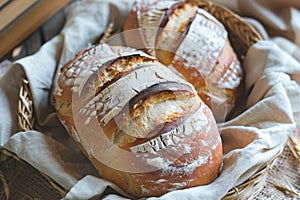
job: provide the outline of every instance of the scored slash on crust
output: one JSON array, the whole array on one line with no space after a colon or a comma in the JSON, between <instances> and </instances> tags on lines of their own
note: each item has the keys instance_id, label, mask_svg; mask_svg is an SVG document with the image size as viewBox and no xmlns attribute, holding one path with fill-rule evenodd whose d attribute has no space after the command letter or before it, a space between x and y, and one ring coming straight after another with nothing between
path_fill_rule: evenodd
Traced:
<instances>
[{"instance_id":1,"label":"scored slash on crust","mask_svg":"<svg viewBox=\"0 0 300 200\"><path fill-rule=\"evenodd\" d=\"M146 142L129 148L134 153L143 153L148 152L153 153L161 149L165 149L169 146L173 145L177 143L179 139L177 135L175 134L179 132L178 128L180 127L177 127L177 128L170 131L162 134L157 137Z\"/></svg>"}]
</instances>

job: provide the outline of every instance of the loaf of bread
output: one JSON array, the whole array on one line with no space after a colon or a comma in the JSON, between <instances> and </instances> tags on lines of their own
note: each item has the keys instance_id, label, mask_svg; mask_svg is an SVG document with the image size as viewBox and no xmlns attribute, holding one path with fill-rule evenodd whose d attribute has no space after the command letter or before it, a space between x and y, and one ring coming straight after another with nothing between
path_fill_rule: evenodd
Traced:
<instances>
[{"instance_id":1,"label":"loaf of bread","mask_svg":"<svg viewBox=\"0 0 300 200\"><path fill-rule=\"evenodd\" d=\"M176 70L180 74L189 82L193 84L202 100L210 107L217 121L223 121L229 117L241 96L242 82L243 73L240 62L231 46L226 29L216 18L196 5L196 3L170 0L154 1L143 1L137 2L127 18L124 27L125 32L131 30L129 34L125 34L125 40L128 46L141 49L149 52L165 65Z\"/></svg>"},{"instance_id":2,"label":"loaf of bread","mask_svg":"<svg viewBox=\"0 0 300 200\"><path fill-rule=\"evenodd\" d=\"M218 176L222 163L222 144L215 120L210 109L202 102L193 86L154 58L140 51L129 48L101 44L79 52L69 63L64 66L55 84L54 94L55 98L55 105L59 118L72 138L77 142L81 149L90 160L103 178L116 184L130 196L135 197L159 196L174 190L208 184Z\"/></svg>"}]
</instances>

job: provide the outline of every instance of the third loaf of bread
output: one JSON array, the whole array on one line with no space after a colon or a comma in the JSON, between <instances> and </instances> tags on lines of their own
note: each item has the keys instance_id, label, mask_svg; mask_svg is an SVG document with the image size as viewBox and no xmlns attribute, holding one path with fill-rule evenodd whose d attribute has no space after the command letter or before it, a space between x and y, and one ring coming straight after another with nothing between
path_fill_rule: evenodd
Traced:
<instances>
[{"instance_id":1,"label":"third loaf of bread","mask_svg":"<svg viewBox=\"0 0 300 200\"><path fill-rule=\"evenodd\" d=\"M129 14L125 23L124 28L126 30L136 29L136 31L130 31L130 34L125 34L125 39L128 46L144 49L157 57L160 62L174 69L180 74L189 82L193 84L202 100L210 107L217 121L223 121L233 110L241 96L242 79L243 75L241 65L229 41L227 31L221 23L209 13L201 9L194 3L190 2L168 0L156 1L138 1Z\"/></svg>"}]
</instances>

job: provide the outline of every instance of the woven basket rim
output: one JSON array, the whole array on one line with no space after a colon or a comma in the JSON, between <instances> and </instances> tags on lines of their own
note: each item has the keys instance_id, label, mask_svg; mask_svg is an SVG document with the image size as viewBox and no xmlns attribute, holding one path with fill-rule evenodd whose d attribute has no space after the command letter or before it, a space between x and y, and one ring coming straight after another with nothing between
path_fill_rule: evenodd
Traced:
<instances>
[{"instance_id":1,"label":"woven basket rim","mask_svg":"<svg viewBox=\"0 0 300 200\"><path fill-rule=\"evenodd\" d=\"M19 126L21 130L25 131L30 130L34 128L34 122L33 103L30 89L29 85L29 81L24 77L23 83L20 89L20 95L25 93L26 98L20 96L19 103L19 120ZM255 43L262 39L259 33L250 25L239 16L227 8L207 0L187 0L189 1L196 2L200 8L202 8L214 15L213 13L219 10L231 16L235 20L241 24L247 31L251 32L251 38L247 41L243 41L248 48ZM224 199L237 199L242 197L245 190L250 187L250 188L254 186L256 182L253 180L259 180L262 176L266 174L268 170L274 163L279 154L278 154L261 168L252 176L246 181L242 184L231 189L224 197ZM47 179L61 194L65 194L68 192L63 189L60 185L49 177L40 172L43 176L47 177ZM111 35L113 23L112 25L111 22L106 31L103 35L99 43L105 42L106 39ZM20 109L25 106L25 104L32 106L28 109L32 109L32 112L24 113L24 109ZM23 161L15 155L14 158ZM28 100L28 102L24 102L24 99ZM8 155L13 155L12 153ZM7 153L7 151L3 151Z\"/></svg>"}]
</instances>

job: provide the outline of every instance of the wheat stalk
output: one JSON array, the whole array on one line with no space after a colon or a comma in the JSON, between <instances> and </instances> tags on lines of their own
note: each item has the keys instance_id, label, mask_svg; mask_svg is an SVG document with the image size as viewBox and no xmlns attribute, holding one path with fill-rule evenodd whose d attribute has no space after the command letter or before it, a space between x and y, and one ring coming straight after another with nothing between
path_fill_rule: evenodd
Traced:
<instances>
[{"instance_id":1,"label":"wheat stalk","mask_svg":"<svg viewBox=\"0 0 300 200\"><path fill-rule=\"evenodd\" d=\"M287 181L281 180L281 182L274 184L275 188L284 193L289 193L294 195L298 197L300 197L300 195L297 191L294 186ZM298 143L297 142L296 138L292 136L290 136L288 141L287 145L298 162L300 163L300 148Z\"/></svg>"},{"instance_id":2,"label":"wheat stalk","mask_svg":"<svg viewBox=\"0 0 300 200\"><path fill-rule=\"evenodd\" d=\"M300 195L292 185L288 183L278 183L274 185L278 190L286 194L287 192L294 195L298 197L300 197Z\"/></svg>"}]
</instances>

